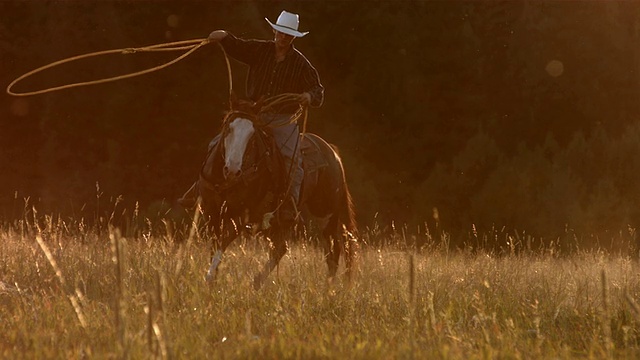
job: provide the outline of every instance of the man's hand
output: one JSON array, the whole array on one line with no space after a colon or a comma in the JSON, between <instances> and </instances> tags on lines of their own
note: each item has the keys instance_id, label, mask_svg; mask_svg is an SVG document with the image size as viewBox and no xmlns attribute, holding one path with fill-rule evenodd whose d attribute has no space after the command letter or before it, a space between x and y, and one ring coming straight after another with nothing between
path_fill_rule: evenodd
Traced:
<instances>
[{"instance_id":1,"label":"man's hand","mask_svg":"<svg viewBox=\"0 0 640 360\"><path fill-rule=\"evenodd\" d=\"M227 36L227 32L224 30L218 30L214 31L209 35L207 40L212 43L217 43L219 42Z\"/></svg>"},{"instance_id":2,"label":"man's hand","mask_svg":"<svg viewBox=\"0 0 640 360\"><path fill-rule=\"evenodd\" d=\"M301 105L307 106L309 105L311 101L311 97L310 93L306 92L305 92L299 95L299 101Z\"/></svg>"}]
</instances>

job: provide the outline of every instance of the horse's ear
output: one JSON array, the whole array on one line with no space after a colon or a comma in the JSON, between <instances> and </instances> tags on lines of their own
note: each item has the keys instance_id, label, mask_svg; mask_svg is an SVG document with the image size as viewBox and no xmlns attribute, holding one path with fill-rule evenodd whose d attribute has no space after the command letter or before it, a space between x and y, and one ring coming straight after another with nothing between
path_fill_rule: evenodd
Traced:
<instances>
[{"instance_id":1,"label":"horse's ear","mask_svg":"<svg viewBox=\"0 0 640 360\"><path fill-rule=\"evenodd\" d=\"M235 108L239 101L237 95L234 90L231 90L229 100L230 98L230 108L233 110Z\"/></svg>"}]
</instances>

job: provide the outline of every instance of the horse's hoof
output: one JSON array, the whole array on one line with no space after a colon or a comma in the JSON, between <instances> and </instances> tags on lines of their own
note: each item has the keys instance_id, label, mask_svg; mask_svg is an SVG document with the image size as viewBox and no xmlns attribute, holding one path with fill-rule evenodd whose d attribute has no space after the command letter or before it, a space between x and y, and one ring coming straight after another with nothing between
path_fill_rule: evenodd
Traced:
<instances>
[{"instance_id":1,"label":"horse's hoof","mask_svg":"<svg viewBox=\"0 0 640 360\"><path fill-rule=\"evenodd\" d=\"M206 283L212 283L215 277L216 276L209 273L208 272L205 276L205 279Z\"/></svg>"},{"instance_id":2,"label":"horse's hoof","mask_svg":"<svg viewBox=\"0 0 640 360\"><path fill-rule=\"evenodd\" d=\"M253 285L254 290L260 290L263 284L263 282L260 277L258 277L258 276L254 278Z\"/></svg>"}]
</instances>

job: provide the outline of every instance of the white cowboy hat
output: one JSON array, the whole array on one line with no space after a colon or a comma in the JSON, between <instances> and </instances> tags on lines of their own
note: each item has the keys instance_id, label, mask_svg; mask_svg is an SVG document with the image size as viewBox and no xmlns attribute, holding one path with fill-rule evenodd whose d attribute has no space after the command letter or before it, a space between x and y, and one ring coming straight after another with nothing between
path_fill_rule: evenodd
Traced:
<instances>
[{"instance_id":1,"label":"white cowboy hat","mask_svg":"<svg viewBox=\"0 0 640 360\"><path fill-rule=\"evenodd\" d=\"M290 13L286 11L282 11L277 20L276 24L271 23L268 18L264 18L271 26L274 30L296 37L302 37L308 34L308 32L302 32L298 31L299 19L298 14Z\"/></svg>"}]
</instances>

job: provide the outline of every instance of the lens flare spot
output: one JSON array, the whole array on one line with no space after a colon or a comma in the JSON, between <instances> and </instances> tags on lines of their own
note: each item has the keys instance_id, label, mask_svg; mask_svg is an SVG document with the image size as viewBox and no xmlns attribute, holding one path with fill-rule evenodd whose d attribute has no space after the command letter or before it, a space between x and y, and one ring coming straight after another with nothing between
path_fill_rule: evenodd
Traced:
<instances>
[{"instance_id":1,"label":"lens flare spot","mask_svg":"<svg viewBox=\"0 0 640 360\"><path fill-rule=\"evenodd\" d=\"M553 77L557 77L563 74L564 70L564 66L562 62L558 60L552 60L547 63L547 64L545 69L549 75Z\"/></svg>"}]
</instances>

